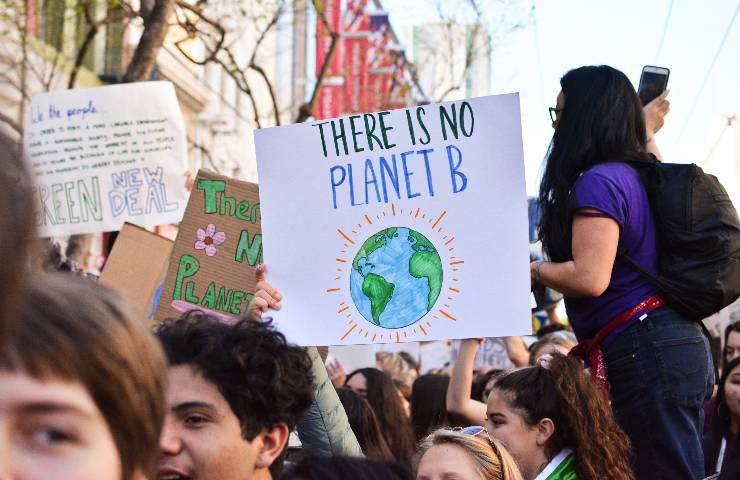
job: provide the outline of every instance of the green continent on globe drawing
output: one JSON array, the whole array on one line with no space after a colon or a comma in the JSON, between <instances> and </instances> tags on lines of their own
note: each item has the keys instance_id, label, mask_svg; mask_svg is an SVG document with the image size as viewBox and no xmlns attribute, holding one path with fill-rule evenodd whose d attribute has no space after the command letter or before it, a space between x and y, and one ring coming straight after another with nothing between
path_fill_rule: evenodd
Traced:
<instances>
[{"instance_id":1,"label":"green continent on globe drawing","mask_svg":"<svg viewBox=\"0 0 740 480\"><path fill-rule=\"evenodd\" d=\"M394 284L387 282L383 277L369 272L365 277L362 287L362 292L370 299L371 305L371 311L373 322L380 327L380 316L385 309L388 303L391 299L395 288Z\"/></svg>"},{"instance_id":2,"label":"green continent on globe drawing","mask_svg":"<svg viewBox=\"0 0 740 480\"><path fill-rule=\"evenodd\" d=\"M380 318L391 300L395 294L403 295L405 291L396 292L398 286L382 275L368 271L363 274L363 269L360 265L361 261L365 260L364 266L374 269L375 265L368 263L372 253L390 245L390 241L399 236L399 227L393 227L379 231L367 239L361 246L354 258L352 264L353 269L362 277L361 292L370 302L371 323L382 327ZM423 235L409 228L407 237L403 240L408 242L413 252L406 266L408 275L417 279L426 279L428 290L425 301L427 312L431 310L436 302L441 292L443 276L441 259L434 245Z\"/></svg>"},{"instance_id":3,"label":"green continent on globe drawing","mask_svg":"<svg viewBox=\"0 0 740 480\"><path fill-rule=\"evenodd\" d=\"M359 264L360 260L364 258L367 259L371 253L386 245L387 238L392 238L397 233L397 228L394 227L386 229L380 231L365 241L356 255L353 261L353 268L362 274Z\"/></svg>"},{"instance_id":4,"label":"green continent on globe drawing","mask_svg":"<svg viewBox=\"0 0 740 480\"><path fill-rule=\"evenodd\" d=\"M428 303L428 310L432 309L440 293L442 284L442 267L440 258L437 251L419 250L410 259L409 271L412 276L418 278L427 278L429 286Z\"/></svg>"}]
</instances>

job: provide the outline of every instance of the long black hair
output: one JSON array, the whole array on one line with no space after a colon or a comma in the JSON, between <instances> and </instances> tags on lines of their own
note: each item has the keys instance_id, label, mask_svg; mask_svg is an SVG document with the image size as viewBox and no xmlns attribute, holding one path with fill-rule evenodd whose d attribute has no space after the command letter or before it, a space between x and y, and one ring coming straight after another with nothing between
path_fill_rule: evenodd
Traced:
<instances>
[{"instance_id":1,"label":"long black hair","mask_svg":"<svg viewBox=\"0 0 740 480\"><path fill-rule=\"evenodd\" d=\"M632 84L622 72L611 67L604 66L585 66L570 71L562 77L560 83L565 99L564 107L559 113L557 124L549 149L541 180L539 199L542 210L542 218L539 228L539 235L545 251L553 261L560 262L572 259L571 244L571 219L569 208L571 190L579 175L600 163L628 158L645 158L646 130L641 103Z\"/></svg>"},{"instance_id":2,"label":"long black hair","mask_svg":"<svg viewBox=\"0 0 740 480\"><path fill-rule=\"evenodd\" d=\"M411 405L411 422L415 432L417 441L421 440L433 431L441 427L449 427L466 426L470 424L463 417L447 412L446 396L451 377L446 375L428 374L419 377L412 386Z\"/></svg>"}]
</instances>

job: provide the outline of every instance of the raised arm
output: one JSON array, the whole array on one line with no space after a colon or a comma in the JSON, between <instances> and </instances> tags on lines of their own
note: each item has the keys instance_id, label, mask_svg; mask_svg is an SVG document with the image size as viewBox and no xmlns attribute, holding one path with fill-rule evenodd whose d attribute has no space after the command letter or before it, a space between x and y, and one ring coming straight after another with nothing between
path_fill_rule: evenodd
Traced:
<instances>
[{"instance_id":1,"label":"raised arm","mask_svg":"<svg viewBox=\"0 0 740 480\"><path fill-rule=\"evenodd\" d=\"M469 339L461 341L460 350L454 365L447 392L446 398L447 408L448 412L464 416L467 420L476 425L485 425L486 417L486 404L470 398L472 388L474 363L479 344L478 339Z\"/></svg>"},{"instance_id":2,"label":"raised arm","mask_svg":"<svg viewBox=\"0 0 740 480\"><path fill-rule=\"evenodd\" d=\"M504 341L508 356L512 363L517 367L521 367L529 365L530 354L521 336L513 336L511 337L504 337Z\"/></svg>"},{"instance_id":3,"label":"raised arm","mask_svg":"<svg viewBox=\"0 0 740 480\"><path fill-rule=\"evenodd\" d=\"M670 103L666 98L670 90L666 90L659 96L646 105L643 109L647 133L647 140L646 149L648 153L652 153L658 160L662 161L663 159L655 139L655 134L661 129L664 124L664 117L670 110Z\"/></svg>"}]
</instances>

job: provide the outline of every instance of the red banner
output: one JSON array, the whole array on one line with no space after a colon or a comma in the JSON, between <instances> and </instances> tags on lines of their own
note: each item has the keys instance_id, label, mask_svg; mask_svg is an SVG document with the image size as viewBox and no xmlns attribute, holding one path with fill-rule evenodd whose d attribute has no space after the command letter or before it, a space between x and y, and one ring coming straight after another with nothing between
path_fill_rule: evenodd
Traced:
<instances>
[{"instance_id":1,"label":"red banner","mask_svg":"<svg viewBox=\"0 0 740 480\"><path fill-rule=\"evenodd\" d=\"M357 113L362 112L364 106L362 100L363 93L367 87L367 63L369 40L369 32L361 32L359 33L347 33L344 40L345 56L344 109L345 113Z\"/></svg>"},{"instance_id":2,"label":"red banner","mask_svg":"<svg viewBox=\"0 0 740 480\"><path fill-rule=\"evenodd\" d=\"M334 118L339 116L343 113L342 111L343 85L329 85L325 83L320 88L317 99L317 104L315 108L315 118L318 119Z\"/></svg>"},{"instance_id":3,"label":"red banner","mask_svg":"<svg viewBox=\"0 0 740 480\"><path fill-rule=\"evenodd\" d=\"M362 100L363 93L367 88L367 76L368 68L367 64L370 32L369 33L370 20L367 11L367 0L348 0L345 15L343 40L344 46L344 90L343 113L359 113L364 111Z\"/></svg>"},{"instance_id":4,"label":"red banner","mask_svg":"<svg viewBox=\"0 0 740 480\"><path fill-rule=\"evenodd\" d=\"M330 48L331 42L331 37L330 33L326 28L321 18L317 12L316 55L316 75L318 75L323 65ZM323 0L323 10L324 16L334 31L341 34L341 9L340 0ZM339 55L339 49L335 48L334 56L331 60L327 71L327 75L341 75L341 55Z\"/></svg>"},{"instance_id":5,"label":"red banner","mask_svg":"<svg viewBox=\"0 0 740 480\"><path fill-rule=\"evenodd\" d=\"M316 106L314 110L314 117L318 119L333 118L341 115L342 95L341 77L342 70L341 41L338 41L327 69L318 93ZM329 52L332 39L321 18L317 12L316 55L315 71L317 78L320 73ZM323 13L328 23L334 31L341 34L341 0L323 0Z\"/></svg>"}]
</instances>

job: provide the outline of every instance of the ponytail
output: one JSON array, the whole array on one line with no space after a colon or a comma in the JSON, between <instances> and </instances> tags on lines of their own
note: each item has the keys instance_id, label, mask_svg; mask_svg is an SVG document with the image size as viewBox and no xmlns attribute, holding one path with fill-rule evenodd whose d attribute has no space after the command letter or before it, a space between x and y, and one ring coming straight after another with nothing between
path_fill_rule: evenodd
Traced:
<instances>
[{"instance_id":1,"label":"ponytail","mask_svg":"<svg viewBox=\"0 0 740 480\"><path fill-rule=\"evenodd\" d=\"M545 454L551 459L564 448L573 449L575 457L574 467L579 480L594 480L604 478L619 480L634 480L630 462L630 444L628 438L615 422L611 408L586 375L579 361L559 354L553 354L548 367L534 366L513 371L497 381L495 390L505 393L505 397L512 407L520 411L526 423L531 426L548 417L555 424L555 430L545 446Z\"/></svg>"}]
</instances>

